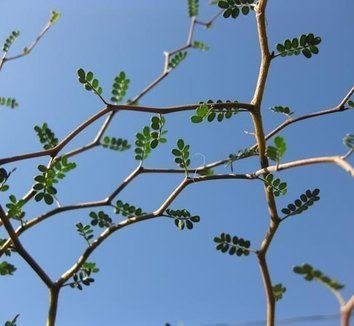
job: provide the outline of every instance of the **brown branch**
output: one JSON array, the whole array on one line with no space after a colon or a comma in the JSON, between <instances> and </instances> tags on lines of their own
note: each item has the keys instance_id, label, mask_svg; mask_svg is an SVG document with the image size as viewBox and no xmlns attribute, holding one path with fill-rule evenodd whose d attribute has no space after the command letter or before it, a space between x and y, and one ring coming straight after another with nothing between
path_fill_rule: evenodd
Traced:
<instances>
[{"instance_id":1,"label":"brown branch","mask_svg":"<svg viewBox=\"0 0 354 326\"><path fill-rule=\"evenodd\" d=\"M49 277L45 272L32 257L23 246L15 232L15 231L12 226L3 209L1 205L0 208L0 219L1 219L6 230L7 231L16 250L19 254L28 264L41 279L47 286L48 288L52 287L53 283L51 279Z\"/></svg>"},{"instance_id":2,"label":"brown branch","mask_svg":"<svg viewBox=\"0 0 354 326\"><path fill-rule=\"evenodd\" d=\"M0 159L0 165L8 163L37 157L48 156L54 157L73 139L80 133L90 125L97 120L103 116L110 112L119 111L141 112L148 113L152 113L169 114L177 112L187 111L194 110L200 106L200 104L188 104L190 105L174 106L162 108L151 107L147 107L131 105L109 105L88 119L75 129L62 140L58 145L51 149L29 153L6 158ZM246 110L252 110L253 105L246 103L213 103L213 109L218 109L224 107L231 107L242 108ZM81 147L80 152L84 151ZM90 148L94 147L93 145L88 147Z\"/></svg>"},{"instance_id":3,"label":"brown branch","mask_svg":"<svg viewBox=\"0 0 354 326\"><path fill-rule=\"evenodd\" d=\"M26 49L26 52L25 50L21 53L17 55L10 57L6 57L6 52L5 55L1 58L0 63L0 72L3 66L6 62L18 59L30 54L30 53L39 42L41 39L43 37L53 24L49 21L48 22L42 30L37 37Z\"/></svg>"},{"instance_id":4,"label":"brown branch","mask_svg":"<svg viewBox=\"0 0 354 326\"><path fill-rule=\"evenodd\" d=\"M353 296L342 306L341 307L341 326L349 326L350 324L350 319L352 312L354 309L354 296Z\"/></svg>"}]
</instances>

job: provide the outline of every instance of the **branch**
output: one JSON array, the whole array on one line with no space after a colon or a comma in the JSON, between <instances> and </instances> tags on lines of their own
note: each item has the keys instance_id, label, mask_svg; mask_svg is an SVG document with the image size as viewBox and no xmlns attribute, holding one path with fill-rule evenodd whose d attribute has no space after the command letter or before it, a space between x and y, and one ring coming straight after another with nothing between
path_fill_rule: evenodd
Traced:
<instances>
[{"instance_id":1,"label":"branch","mask_svg":"<svg viewBox=\"0 0 354 326\"><path fill-rule=\"evenodd\" d=\"M6 52L4 55L1 59L0 62L0 72L5 62L18 59L30 54L30 53L39 42L41 39L47 32L53 24L51 21L48 21L44 28L42 30L34 41L21 53L17 55L10 57L6 57Z\"/></svg>"},{"instance_id":2,"label":"branch","mask_svg":"<svg viewBox=\"0 0 354 326\"><path fill-rule=\"evenodd\" d=\"M2 207L1 205L0 207L0 218L2 221L7 231L16 250L19 254L29 265L36 273L47 286L49 288L53 287L53 283L49 277L44 271L32 257L26 250L23 246L21 242L19 240L13 228Z\"/></svg>"},{"instance_id":3,"label":"branch","mask_svg":"<svg viewBox=\"0 0 354 326\"><path fill-rule=\"evenodd\" d=\"M110 112L121 111L152 113L169 114L178 112L194 110L200 106L200 104L188 104L190 105L175 106L162 108L127 105L109 105L88 119L75 129L61 141L58 145L51 149L29 153L0 159L0 165L12 162L24 160L37 157L48 156L54 157L74 138L91 124L103 116ZM246 103L213 103L213 109L218 109L224 107L231 107L242 108L246 110L252 110L253 105ZM88 145L85 149L93 147L97 145ZM82 152L84 149L76 150L77 151Z\"/></svg>"}]
</instances>

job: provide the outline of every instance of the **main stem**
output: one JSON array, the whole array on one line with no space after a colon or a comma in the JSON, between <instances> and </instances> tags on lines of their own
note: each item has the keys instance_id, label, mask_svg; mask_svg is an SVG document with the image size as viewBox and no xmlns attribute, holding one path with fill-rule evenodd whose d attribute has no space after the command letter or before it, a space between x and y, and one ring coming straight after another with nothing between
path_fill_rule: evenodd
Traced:
<instances>
[{"instance_id":1,"label":"main stem","mask_svg":"<svg viewBox=\"0 0 354 326\"><path fill-rule=\"evenodd\" d=\"M54 326L55 324L57 311L58 301L59 296L60 288L59 288L55 286L54 287L49 289L49 295L50 303L49 308L47 321L46 326Z\"/></svg>"},{"instance_id":2,"label":"main stem","mask_svg":"<svg viewBox=\"0 0 354 326\"><path fill-rule=\"evenodd\" d=\"M345 303L341 308L341 326L350 326L350 320L352 312L354 309L354 296L352 296L350 300Z\"/></svg>"}]
</instances>

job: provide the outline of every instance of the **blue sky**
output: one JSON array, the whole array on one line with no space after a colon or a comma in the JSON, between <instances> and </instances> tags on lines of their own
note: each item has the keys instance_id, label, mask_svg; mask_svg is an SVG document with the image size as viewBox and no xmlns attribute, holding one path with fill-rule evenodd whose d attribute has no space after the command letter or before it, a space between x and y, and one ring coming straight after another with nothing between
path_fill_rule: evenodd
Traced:
<instances>
[{"instance_id":1,"label":"blue sky","mask_svg":"<svg viewBox=\"0 0 354 326\"><path fill-rule=\"evenodd\" d=\"M136 224L117 233L96 251L91 259L101 268L94 285L81 292L67 288L62 290L57 325L162 325L166 322L195 326L263 319L265 312L265 297L255 256L235 259L215 251L212 238L224 231L250 239L255 247L259 246L268 224L267 210L261 183L245 181L215 181L195 185L185 190L171 208L185 208L201 216L201 222L191 231L179 231L169 219L162 219ZM6 0L0 5L2 16L0 39L5 39L11 30L20 29L21 36L12 49L14 54L32 41L47 20L51 9L62 12L62 17L28 57L5 65L0 75L1 96L14 96L21 105L15 110L1 109L0 136L2 140L1 157L41 149L32 127L46 121L60 139L103 106L100 101L77 82L76 71L79 67L95 72L108 99L113 78L123 69L131 79L128 97L134 97L162 71L164 50L172 50L185 42L189 25L186 2L173 0L102 1ZM268 259L274 284L282 282L288 289L277 309L277 318L337 313L337 303L331 293L320 284L308 284L291 271L293 265L308 262L347 285L342 294L347 298L354 293L352 179L336 166L319 165L279 173L289 186L288 196L278 199L280 209L309 188L321 188L321 201L305 214L295 217L282 225L271 246ZM273 60L263 105L265 129L269 131L284 119L270 112L269 107L280 104L291 107L296 116L335 106L352 86L354 69L352 36L354 3L350 0L330 1L290 1L270 0L267 19L270 45L309 32L321 36L320 54L309 60L301 56ZM254 16L250 15L236 20L219 19L211 30L197 29L195 39L210 45L208 53L192 50L183 64L142 100L140 104L160 106L194 103L208 99L228 99L246 102L251 99L258 71L259 55ZM192 125L189 121L190 113L179 113L167 118L168 143L153 153L146 163L146 167L174 167L171 149L179 137L191 145L193 166L220 159L253 143L252 137L243 131L253 131L250 117L244 114L223 123ZM62 205L104 199L136 166L132 151L119 153L99 148L75 157L78 167L58 187ZM88 209L58 215L26 233L20 238L27 248L52 277L56 278L74 263L86 246L75 230L75 223L88 221ZM344 154L343 136L353 131L353 112L346 112L300 123L281 132L288 145L285 161L315 156ZM11 260L18 268L14 276L1 278L2 304L0 310L0 322L20 313L19 325L44 325L47 309L47 291L35 274L14 256ZM145 175L137 179L118 198L153 211L182 179L179 175ZM108 130L107 135L127 138L133 144L136 132L149 123L149 115L126 112L119 114ZM11 192L20 198L31 188L37 164L47 163L46 157L8 165L18 169L11 180ZM66 149L75 148L92 140L102 121L98 121L83 133ZM26 207L27 219L50 209L44 204L30 204ZM201 20L208 20L217 10L201 0ZM237 171L252 172L259 166L256 159L235 166ZM7 194L1 196L2 204L7 200ZM336 325L333 321L321 325Z\"/></svg>"}]
</instances>

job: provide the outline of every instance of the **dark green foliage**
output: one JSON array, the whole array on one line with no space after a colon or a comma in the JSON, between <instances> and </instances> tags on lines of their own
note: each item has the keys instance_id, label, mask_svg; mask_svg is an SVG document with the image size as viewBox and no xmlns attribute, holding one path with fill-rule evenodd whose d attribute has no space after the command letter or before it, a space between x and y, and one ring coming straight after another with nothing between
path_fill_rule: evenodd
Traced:
<instances>
[{"instance_id":1,"label":"dark green foliage","mask_svg":"<svg viewBox=\"0 0 354 326\"><path fill-rule=\"evenodd\" d=\"M286 209L285 207L281 210L283 214L286 214L286 216L282 218L282 220L290 216L296 215L300 214L306 210L315 203L315 202L320 200L320 199L319 195L320 191L319 189L314 189L313 191L309 190L308 190L297 199L293 204L289 204Z\"/></svg>"},{"instance_id":2,"label":"dark green foliage","mask_svg":"<svg viewBox=\"0 0 354 326\"><path fill-rule=\"evenodd\" d=\"M0 97L0 105L12 108L12 109L16 108L19 105L15 98L10 98Z\"/></svg>"},{"instance_id":3,"label":"dark green foliage","mask_svg":"<svg viewBox=\"0 0 354 326\"><path fill-rule=\"evenodd\" d=\"M279 137L279 136L274 138L274 146L268 146L267 149L266 154L268 158L278 163L279 163L286 151L286 143L283 137Z\"/></svg>"},{"instance_id":4,"label":"dark green foliage","mask_svg":"<svg viewBox=\"0 0 354 326\"><path fill-rule=\"evenodd\" d=\"M53 24L57 22L61 16L61 13L60 12L52 11L51 10L51 14L50 23Z\"/></svg>"},{"instance_id":5,"label":"dark green foliage","mask_svg":"<svg viewBox=\"0 0 354 326\"><path fill-rule=\"evenodd\" d=\"M348 147L353 150L354 148L354 135L352 134L348 134L344 137L343 142L347 147Z\"/></svg>"},{"instance_id":6,"label":"dark green foliage","mask_svg":"<svg viewBox=\"0 0 354 326\"><path fill-rule=\"evenodd\" d=\"M191 216L190 212L184 209L180 210L177 210L167 209L166 212L169 217L173 218L176 226L182 231L185 227L190 230L193 229L194 225L193 223L197 223L201 221L199 216Z\"/></svg>"},{"instance_id":7,"label":"dark green foliage","mask_svg":"<svg viewBox=\"0 0 354 326\"><path fill-rule=\"evenodd\" d=\"M85 286L89 286L95 281L93 277L92 278L92 274L100 272L98 268L97 268L95 263L91 262L87 262L83 264L83 265L79 271L79 272L74 274L73 277L73 281L67 284L72 288L78 288L76 289L81 290L83 289L83 285Z\"/></svg>"},{"instance_id":8,"label":"dark green foliage","mask_svg":"<svg viewBox=\"0 0 354 326\"><path fill-rule=\"evenodd\" d=\"M354 101L350 100L347 102L347 103L350 108L354 108Z\"/></svg>"},{"instance_id":9,"label":"dark green foliage","mask_svg":"<svg viewBox=\"0 0 354 326\"><path fill-rule=\"evenodd\" d=\"M91 225L93 226L97 226L97 225L101 228L107 227L111 226L112 222L112 219L106 214L102 211L97 212L99 213L94 212L90 212L89 215L91 218Z\"/></svg>"},{"instance_id":10,"label":"dark green foliage","mask_svg":"<svg viewBox=\"0 0 354 326\"><path fill-rule=\"evenodd\" d=\"M17 320L19 316L19 315L20 314L16 315L12 321L6 321L4 325L5 326L16 326Z\"/></svg>"},{"instance_id":11,"label":"dark green foliage","mask_svg":"<svg viewBox=\"0 0 354 326\"><path fill-rule=\"evenodd\" d=\"M192 45L193 48L198 49L204 51L205 51L209 50L209 46L203 42L198 41L194 41Z\"/></svg>"},{"instance_id":12,"label":"dark green foliage","mask_svg":"<svg viewBox=\"0 0 354 326\"><path fill-rule=\"evenodd\" d=\"M101 96L102 94L102 89L99 85L99 83L98 79L94 78L94 75L90 70L87 74L81 67L77 72L79 82L84 85L84 88L89 91L93 91L92 90L97 94Z\"/></svg>"},{"instance_id":13,"label":"dark green foliage","mask_svg":"<svg viewBox=\"0 0 354 326\"><path fill-rule=\"evenodd\" d=\"M40 142L43 146L43 148L47 150L56 147L58 144L58 138L56 138L54 133L52 131L48 126L47 123L43 123L43 125L41 126L35 126L34 129Z\"/></svg>"},{"instance_id":14,"label":"dark green foliage","mask_svg":"<svg viewBox=\"0 0 354 326\"><path fill-rule=\"evenodd\" d=\"M321 43L321 37L315 37L313 33L310 33L306 35L304 34L297 38L289 39L285 40L283 44L277 44L276 48L279 53L279 55L283 57L287 56L298 55L301 53L307 58L311 58L313 54L318 54L319 50L317 46Z\"/></svg>"},{"instance_id":15,"label":"dark green foliage","mask_svg":"<svg viewBox=\"0 0 354 326\"><path fill-rule=\"evenodd\" d=\"M159 143L166 143L167 139L163 137L162 136L166 134L168 130L163 130L163 128L165 124L165 118L161 115L157 116L155 116L151 118L151 122L150 126L152 131L151 134L152 141L151 139L150 145L151 149L153 149L157 147Z\"/></svg>"},{"instance_id":16,"label":"dark green foliage","mask_svg":"<svg viewBox=\"0 0 354 326\"><path fill-rule=\"evenodd\" d=\"M223 13L224 18L228 18L231 17L235 19L238 17L241 12L244 15L248 15L248 14L252 9L253 11L253 7L255 0L222 0L218 2L218 6L223 9L225 9Z\"/></svg>"},{"instance_id":17,"label":"dark green foliage","mask_svg":"<svg viewBox=\"0 0 354 326\"><path fill-rule=\"evenodd\" d=\"M190 155L189 150L190 146L189 145L185 145L184 141L180 138L177 142L177 148L172 149L172 153L175 157L175 162L180 166L178 167L182 168L186 170L187 177L188 175L188 171L187 171L189 167L191 162L189 157Z\"/></svg>"},{"instance_id":18,"label":"dark green foliage","mask_svg":"<svg viewBox=\"0 0 354 326\"><path fill-rule=\"evenodd\" d=\"M127 79L126 75L124 71L121 71L119 75L115 77L113 85L111 101L115 104L119 104L124 98L128 89L130 83L130 79Z\"/></svg>"},{"instance_id":19,"label":"dark green foliage","mask_svg":"<svg viewBox=\"0 0 354 326\"><path fill-rule=\"evenodd\" d=\"M136 145L135 152L135 159L137 160L144 161L149 155L151 151L151 148L150 143L152 140L150 128L149 126L144 126L143 131L136 134L136 138L135 145Z\"/></svg>"},{"instance_id":20,"label":"dark green foliage","mask_svg":"<svg viewBox=\"0 0 354 326\"><path fill-rule=\"evenodd\" d=\"M189 17L197 17L199 12L199 0L188 0L188 9Z\"/></svg>"},{"instance_id":21,"label":"dark green foliage","mask_svg":"<svg viewBox=\"0 0 354 326\"><path fill-rule=\"evenodd\" d=\"M179 52L171 58L168 66L174 69L186 58L187 54L187 52Z\"/></svg>"},{"instance_id":22,"label":"dark green foliage","mask_svg":"<svg viewBox=\"0 0 354 326\"><path fill-rule=\"evenodd\" d=\"M273 178L275 177L271 174L268 174L263 182L264 181L267 187L267 191L270 192L271 192L277 197L281 195L285 195L287 192L287 183L283 182L278 178Z\"/></svg>"},{"instance_id":23,"label":"dark green foliage","mask_svg":"<svg viewBox=\"0 0 354 326\"><path fill-rule=\"evenodd\" d=\"M16 252L15 248L11 246L9 247L7 247L9 248L5 250L4 253L7 256L11 256L12 251L13 252ZM0 249L1 249L3 245L4 245L7 240L8 239L4 239L0 238Z\"/></svg>"},{"instance_id":24,"label":"dark green foliage","mask_svg":"<svg viewBox=\"0 0 354 326\"><path fill-rule=\"evenodd\" d=\"M8 184L6 184L11 175L16 169L17 168L15 168L9 172L7 172L4 168L0 168L0 192L4 192L8 190L10 188Z\"/></svg>"},{"instance_id":25,"label":"dark green foliage","mask_svg":"<svg viewBox=\"0 0 354 326\"><path fill-rule=\"evenodd\" d=\"M166 143L167 139L161 136L166 134L168 130L163 130L165 123L165 118L162 115L151 117L150 127L145 125L142 132L136 134L136 138L135 145L136 145L135 152L135 159L138 160L143 161L147 158L151 151L153 149L157 147L159 143Z\"/></svg>"},{"instance_id":26,"label":"dark green foliage","mask_svg":"<svg viewBox=\"0 0 354 326\"><path fill-rule=\"evenodd\" d=\"M272 285L272 290L275 300L278 301L282 299L283 297L283 295L286 291L286 287L283 286L282 283L280 283L273 286Z\"/></svg>"},{"instance_id":27,"label":"dark green foliage","mask_svg":"<svg viewBox=\"0 0 354 326\"><path fill-rule=\"evenodd\" d=\"M280 113L284 114L289 117L294 113L290 110L290 108L286 106L274 106L269 109L276 113Z\"/></svg>"},{"instance_id":28,"label":"dark green foliage","mask_svg":"<svg viewBox=\"0 0 354 326\"><path fill-rule=\"evenodd\" d=\"M20 35L20 31L12 31L12 33L8 36L3 45L2 49L5 53L9 51L9 49L11 46L19 36Z\"/></svg>"},{"instance_id":29,"label":"dark green foliage","mask_svg":"<svg viewBox=\"0 0 354 326\"><path fill-rule=\"evenodd\" d=\"M116 214L120 214L125 217L130 218L143 215L147 213L144 213L141 208L138 208L128 203L124 203L120 200L119 199L116 203L116 204L114 207L114 211Z\"/></svg>"},{"instance_id":30,"label":"dark green foliage","mask_svg":"<svg viewBox=\"0 0 354 326\"><path fill-rule=\"evenodd\" d=\"M1 276L14 275L12 274L16 271L16 267L14 265L10 264L5 261L4 261L0 263L0 274Z\"/></svg>"},{"instance_id":31,"label":"dark green foliage","mask_svg":"<svg viewBox=\"0 0 354 326\"><path fill-rule=\"evenodd\" d=\"M243 256L241 255L247 256L249 255L251 242L242 238L240 238L236 236L231 237L230 234L225 233L221 233L220 237L216 237L215 236L214 241L216 244L216 250L223 252L221 253L226 253L227 251L230 255Z\"/></svg>"},{"instance_id":32,"label":"dark green foliage","mask_svg":"<svg viewBox=\"0 0 354 326\"><path fill-rule=\"evenodd\" d=\"M9 195L10 203L6 204L7 209L8 207L7 215L12 218L17 218L22 220L25 215L25 212L22 211L22 208L25 203L25 200L21 199L17 200L15 196L13 195Z\"/></svg>"},{"instance_id":33,"label":"dark green foliage","mask_svg":"<svg viewBox=\"0 0 354 326\"><path fill-rule=\"evenodd\" d=\"M51 205L54 201L54 196L56 195L57 191L53 185L57 183L65 177L66 173L70 171L76 167L76 164L68 161L66 157L61 157L49 168L43 165L39 165L38 170L42 173L34 178L36 182L33 188L36 192L35 199L37 202L43 200L44 200L46 204Z\"/></svg>"},{"instance_id":34,"label":"dark green foliage","mask_svg":"<svg viewBox=\"0 0 354 326\"><path fill-rule=\"evenodd\" d=\"M131 146L126 139L112 137L106 136L102 139L104 140L101 142L102 147L117 151L122 152L130 149L132 147Z\"/></svg>"},{"instance_id":35,"label":"dark green foliage","mask_svg":"<svg viewBox=\"0 0 354 326\"><path fill-rule=\"evenodd\" d=\"M307 264L304 264L300 266L295 266L293 269L294 272L298 274L303 275L305 280L310 281L314 280L314 279L324 284L333 290L337 291L343 289L344 285L339 283L335 280L330 278L329 277L324 275L321 271L314 269L311 265Z\"/></svg>"},{"instance_id":36,"label":"dark green foliage","mask_svg":"<svg viewBox=\"0 0 354 326\"><path fill-rule=\"evenodd\" d=\"M77 223L76 226L77 231L81 237L82 236L84 238L88 245L90 245L90 240L94 237L93 232L93 231L90 225L84 225L81 223Z\"/></svg>"},{"instance_id":37,"label":"dark green foliage","mask_svg":"<svg viewBox=\"0 0 354 326\"><path fill-rule=\"evenodd\" d=\"M201 105L197 108L195 112L196 114L191 117L191 122L196 123L200 123L206 120L210 122L214 121L217 117L217 121L221 122L225 119L223 118L229 119L234 115L238 113L240 109L231 107L219 108L215 109L213 105L215 103L211 100L208 100L207 103L201 102ZM216 103L223 103L223 101L219 100L218 99ZM232 103L229 99L224 102L228 103ZM237 104L237 101L233 102Z\"/></svg>"}]
</instances>

